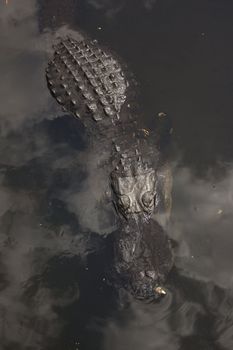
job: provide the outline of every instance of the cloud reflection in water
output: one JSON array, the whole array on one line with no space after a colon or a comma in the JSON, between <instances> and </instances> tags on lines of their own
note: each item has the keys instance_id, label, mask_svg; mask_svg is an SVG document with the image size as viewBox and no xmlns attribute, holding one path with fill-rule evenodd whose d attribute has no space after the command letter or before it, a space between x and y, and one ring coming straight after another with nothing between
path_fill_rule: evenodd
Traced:
<instances>
[{"instance_id":1,"label":"cloud reflection in water","mask_svg":"<svg viewBox=\"0 0 233 350\"><path fill-rule=\"evenodd\" d=\"M0 5L0 35L1 47L4 53L0 58L0 93L2 100L0 115L1 137L0 209L1 221L0 244L0 341L2 348L33 349L46 349L54 339L58 339L70 317L61 317L58 310L70 305L76 311L74 304L80 299L78 280L79 276L76 268L92 248L87 236L79 232L90 230L105 234L107 228L102 226L102 219L105 214L108 231L112 229L108 222L109 212L99 206L105 185L101 173L96 176L91 157L82 142L80 133L68 117L55 120L60 110L54 103L45 87L44 70L51 47L51 33L40 35L38 30L36 1L22 0L19 2L11 2L11 6ZM232 244L233 174L232 167L228 166L224 175L217 180L212 176L204 179L193 175L189 168L179 168L175 173L174 203L170 236L179 242L176 251L179 274L170 281L169 295L157 304L146 304L133 302L129 308L117 311L100 330L104 334L103 344L106 349L185 349L197 348L212 349L232 349L232 263ZM94 5L114 9L113 2L88 1ZM151 8L157 1L144 1L145 6ZM83 161L90 156L90 166ZM62 27L63 32L70 30ZM56 130L55 137L51 129Z\"/></svg>"}]
</instances>

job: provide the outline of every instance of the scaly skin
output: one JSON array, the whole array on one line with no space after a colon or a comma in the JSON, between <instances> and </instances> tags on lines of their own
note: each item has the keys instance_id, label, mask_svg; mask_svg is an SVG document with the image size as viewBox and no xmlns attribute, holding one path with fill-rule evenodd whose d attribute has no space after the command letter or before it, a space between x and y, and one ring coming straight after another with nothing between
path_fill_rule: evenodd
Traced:
<instances>
[{"instance_id":1,"label":"scaly skin","mask_svg":"<svg viewBox=\"0 0 233 350\"><path fill-rule=\"evenodd\" d=\"M172 254L168 238L160 225L151 218L160 211L166 214L170 211L171 184L169 171L157 147L156 138L147 130L143 129L132 110L128 102L129 86L124 73L117 60L111 55L102 50L96 43L88 40L78 42L70 38L61 40L56 47L53 59L49 63L46 74L49 89L58 102L67 110L80 119L86 127L93 147L107 154L106 178L110 181L112 200L118 214L120 225L120 230L113 235L113 263L111 267L111 278L115 284L123 287L136 297L143 299L157 296L155 289L163 284L173 264Z\"/></svg>"}]
</instances>

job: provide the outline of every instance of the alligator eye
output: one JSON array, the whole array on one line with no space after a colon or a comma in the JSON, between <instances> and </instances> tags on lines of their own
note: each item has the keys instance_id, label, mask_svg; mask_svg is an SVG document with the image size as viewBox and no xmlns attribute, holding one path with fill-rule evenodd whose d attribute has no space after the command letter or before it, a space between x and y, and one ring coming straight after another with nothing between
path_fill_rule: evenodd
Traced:
<instances>
[{"instance_id":1,"label":"alligator eye","mask_svg":"<svg viewBox=\"0 0 233 350\"><path fill-rule=\"evenodd\" d=\"M143 194L141 199L144 206L148 208L152 207L153 205L154 200L154 196L153 192L149 191L148 191Z\"/></svg>"},{"instance_id":2,"label":"alligator eye","mask_svg":"<svg viewBox=\"0 0 233 350\"><path fill-rule=\"evenodd\" d=\"M130 200L128 196L127 195L123 195L120 197L119 198L118 202L121 207L126 210L130 207Z\"/></svg>"}]
</instances>

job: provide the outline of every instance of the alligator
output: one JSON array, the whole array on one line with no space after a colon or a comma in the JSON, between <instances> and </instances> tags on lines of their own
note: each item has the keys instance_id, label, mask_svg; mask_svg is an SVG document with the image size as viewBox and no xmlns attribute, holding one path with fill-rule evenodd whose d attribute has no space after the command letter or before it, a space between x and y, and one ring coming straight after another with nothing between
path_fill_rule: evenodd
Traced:
<instances>
[{"instance_id":1,"label":"alligator","mask_svg":"<svg viewBox=\"0 0 233 350\"><path fill-rule=\"evenodd\" d=\"M58 43L54 46L54 53L46 69L47 85L52 95L63 108L80 120L86 128L90 143L97 153L103 155L104 161L100 162L110 186L110 196L118 217L119 229L111 234L112 250L112 263L109 267L109 279L135 297L141 299L156 298L165 293L164 284L173 266L173 256L170 241L163 227L156 219L156 213L165 213L168 218L171 206L171 177L169 168L159 146L158 135L145 128L135 110L127 74L118 58L108 50L99 45L97 41L88 39L76 40L71 37L60 38Z\"/></svg>"}]
</instances>

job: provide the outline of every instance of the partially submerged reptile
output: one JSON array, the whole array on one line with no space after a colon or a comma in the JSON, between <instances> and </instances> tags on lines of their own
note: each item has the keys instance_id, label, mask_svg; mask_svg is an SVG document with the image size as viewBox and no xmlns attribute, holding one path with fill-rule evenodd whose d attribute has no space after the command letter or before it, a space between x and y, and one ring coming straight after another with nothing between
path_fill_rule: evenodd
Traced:
<instances>
[{"instance_id":1,"label":"partially submerged reptile","mask_svg":"<svg viewBox=\"0 0 233 350\"><path fill-rule=\"evenodd\" d=\"M113 251L112 262L109 275L116 285L123 287L137 298L150 298L165 293L162 287L173 265L173 259L169 240L162 227L153 217L158 212L169 216L171 201L171 176L158 143L158 137L143 127L140 120L129 103L129 84L121 66L113 55L102 49L95 41L85 40L79 42L68 37L59 41L55 48L54 56L49 63L46 72L47 83L52 94L64 108L82 121L86 128L93 148L98 150L99 154L104 154L104 161L100 166L104 167L106 179L110 184L112 201L116 209L119 220L119 230L112 234Z\"/></svg>"}]
</instances>

